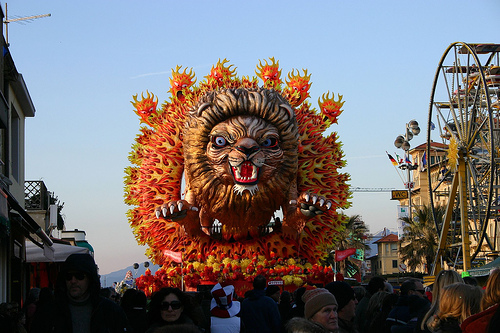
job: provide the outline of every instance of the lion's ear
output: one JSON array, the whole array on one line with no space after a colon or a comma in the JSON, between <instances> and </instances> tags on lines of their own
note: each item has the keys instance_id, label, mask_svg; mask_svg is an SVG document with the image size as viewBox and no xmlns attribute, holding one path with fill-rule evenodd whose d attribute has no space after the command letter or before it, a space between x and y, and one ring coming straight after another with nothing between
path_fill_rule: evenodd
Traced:
<instances>
[{"instance_id":1,"label":"lion's ear","mask_svg":"<svg viewBox=\"0 0 500 333\"><path fill-rule=\"evenodd\" d=\"M288 113L289 117L289 119L293 119L294 112L293 110L289 105L285 104L281 104L280 107L280 108L284 108Z\"/></svg>"},{"instance_id":2,"label":"lion's ear","mask_svg":"<svg viewBox=\"0 0 500 333\"><path fill-rule=\"evenodd\" d=\"M198 107L198 109L196 113L197 117L200 117L205 109L211 106L211 103L207 102L206 102L202 104Z\"/></svg>"}]
</instances>

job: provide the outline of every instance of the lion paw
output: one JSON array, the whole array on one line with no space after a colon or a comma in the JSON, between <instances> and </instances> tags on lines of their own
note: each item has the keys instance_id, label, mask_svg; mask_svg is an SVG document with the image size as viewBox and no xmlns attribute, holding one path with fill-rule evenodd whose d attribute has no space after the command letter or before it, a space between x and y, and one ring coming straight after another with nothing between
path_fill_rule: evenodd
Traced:
<instances>
[{"instance_id":1,"label":"lion paw","mask_svg":"<svg viewBox=\"0 0 500 333\"><path fill-rule=\"evenodd\" d=\"M157 218L162 218L171 220L175 222L179 221L185 218L190 211L198 211L198 208L193 206L188 202L184 200L174 200L163 204L155 209L155 214Z\"/></svg>"},{"instance_id":2,"label":"lion paw","mask_svg":"<svg viewBox=\"0 0 500 333\"><path fill-rule=\"evenodd\" d=\"M302 214L308 217L313 217L322 214L328 210L332 207L332 202L324 197L317 195L313 193L305 192L307 193L302 193L298 201L300 205L300 210Z\"/></svg>"}]
</instances>

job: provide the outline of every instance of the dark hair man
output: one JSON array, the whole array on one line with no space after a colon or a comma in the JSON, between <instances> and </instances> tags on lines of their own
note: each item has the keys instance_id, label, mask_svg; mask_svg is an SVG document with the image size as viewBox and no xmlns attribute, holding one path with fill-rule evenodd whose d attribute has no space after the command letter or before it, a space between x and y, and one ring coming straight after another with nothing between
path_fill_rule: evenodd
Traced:
<instances>
[{"instance_id":1,"label":"dark hair man","mask_svg":"<svg viewBox=\"0 0 500 333\"><path fill-rule=\"evenodd\" d=\"M87 333L94 332L125 332L131 330L124 312L116 303L100 295L100 284L97 266L92 256L88 254L72 254L65 261L58 275L55 292L55 302L43 308L37 310L31 332L57 332Z\"/></svg>"}]
</instances>

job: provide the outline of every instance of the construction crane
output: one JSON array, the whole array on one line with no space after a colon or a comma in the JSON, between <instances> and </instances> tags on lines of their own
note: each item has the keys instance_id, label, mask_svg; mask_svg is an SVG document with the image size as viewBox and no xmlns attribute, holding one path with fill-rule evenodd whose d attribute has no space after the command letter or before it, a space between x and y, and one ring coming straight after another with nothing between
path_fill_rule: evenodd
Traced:
<instances>
[{"instance_id":1,"label":"construction crane","mask_svg":"<svg viewBox=\"0 0 500 333\"><path fill-rule=\"evenodd\" d=\"M391 192L392 190L396 190L393 188L371 188L355 187L351 187L350 191L351 190L353 192Z\"/></svg>"},{"instance_id":2,"label":"construction crane","mask_svg":"<svg viewBox=\"0 0 500 333\"><path fill-rule=\"evenodd\" d=\"M49 17L52 15L50 14L35 15L33 16L23 17L12 19L8 19L7 4L6 2L5 7L5 19L3 23L5 24L6 38L6 43L8 47L9 45L8 32L8 24L14 22L24 21L36 19L38 18Z\"/></svg>"}]
</instances>

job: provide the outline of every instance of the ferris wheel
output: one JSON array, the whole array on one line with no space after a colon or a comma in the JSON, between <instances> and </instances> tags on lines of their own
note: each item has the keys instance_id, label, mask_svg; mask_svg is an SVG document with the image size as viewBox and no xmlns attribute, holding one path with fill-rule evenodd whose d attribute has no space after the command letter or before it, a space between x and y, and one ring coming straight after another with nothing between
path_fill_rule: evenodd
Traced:
<instances>
[{"instance_id":1,"label":"ferris wheel","mask_svg":"<svg viewBox=\"0 0 500 333\"><path fill-rule=\"evenodd\" d=\"M497 226L499 218L500 122L499 112L500 106L500 44L470 44L457 42L450 45L443 54L435 74L429 109L426 156L429 161L427 171L430 203L433 210L435 225L440 236L437 254L433 269L433 275L440 271L443 261L463 265L463 271L468 271L476 257L482 257L498 251L497 236ZM438 204L443 204L446 208L442 224L436 215Z\"/></svg>"}]
</instances>

